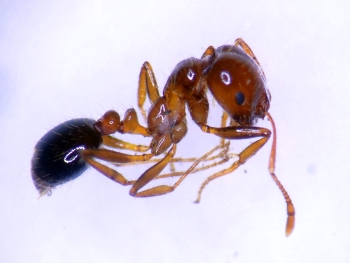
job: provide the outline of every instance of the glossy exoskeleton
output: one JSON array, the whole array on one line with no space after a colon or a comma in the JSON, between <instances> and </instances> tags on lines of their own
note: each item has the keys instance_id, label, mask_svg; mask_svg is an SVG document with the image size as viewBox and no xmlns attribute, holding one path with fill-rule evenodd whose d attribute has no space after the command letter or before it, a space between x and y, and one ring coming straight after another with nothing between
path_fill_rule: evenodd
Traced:
<instances>
[{"instance_id":1,"label":"glossy exoskeleton","mask_svg":"<svg viewBox=\"0 0 350 263\"><path fill-rule=\"evenodd\" d=\"M122 185L132 185L134 181L127 180L124 176L115 170L95 160L97 159L116 164L123 164L128 163L135 164L143 164L150 160L153 154L130 155L113 150L102 148L105 146L112 148L137 152L146 152L150 147L148 146L138 145L123 141L109 135L119 130L123 130L136 133L147 134L145 127L135 127L136 113L132 108L126 111L125 118L121 121L119 115L117 117L114 111L107 112L97 121L90 119L83 118L70 120L60 124L49 131L41 138L35 146L31 164L31 173L34 184L40 195L51 194L51 190L57 186L66 183L75 179L81 175L91 166L112 180ZM198 158L178 158L178 162L193 162L194 160L198 163L211 153L207 153L202 159L196 160ZM136 182L143 179L138 178ZM217 149L216 146L211 152Z\"/></svg>"},{"instance_id":2,"label":"glossy exoskeleton","mask_svg":"<svg viewBox=\"0 0 350 263\"><path fill-rule=\"evenodd\" d=\"M121 123L119 119L109 118L101 119L97 121L90 119L81 118L67 121L55 127L45 134L38 142L35 147L31 165L31 172L33 181L41 196L47 193L50 194L52 189L57 186L73 180L80 176L90 165L111 179L125 185L133 184L116 171L94 160L95 158L109 162L121 163L136 162L143 162L148 160L154 155L148 154L134 155L130 155L106 149L99 148L103 145L109 147L139 152L143 152L147 151L149 147L134 144L122 141L116 138L109 136L115 130L115 126Z\"/></svg>"},{"instance_id":3,"label":"glossy exoskeleton","mask_svg":"<svg viewBox=\"0 0 350 263\"><path fill-rule=\"evenodd\" d=\"M266 85L265 75L255 55L246 43L241 39L237 39L233 45L226 45L218 48L208 47L200 59L192 58L186 59L177 64L168 79L161 97L150 62L145 62L142 66L139 79L138 98L138 105L147 122L147 127L140 125L134 109L129 109L121 122L119 114L114 111L107 112L93 127L101 134L104 144L111 147L127 149L131 148L139 152L150 150L150 154L134 155L126 155L110 150L90 148L78 149L80 159L113 180L123 185L132 185L129 194L136 197L147 197L163 195L174 191L199 162L206 159L211 152L207 153L196 161L172 186L164 185L155 186L145 190L140 190L154 179L159 178L162 171L174 158L177 146L187 133L186 106L192 119L203 132L212 134L221 138L221 148L225 145L224 140L251 139L258 138L237 155L238 159L231 166L208 177L200 188L196 202L200 201L202 190L212 180L230 173L235 170L258 152L272 136L272 147L270 155L268 169L270 174L282 193L287 204L287 216L286 236L290 235L294 227L295 213L293 204L288 194L274 173L276 156L276 127L272 117L269 112L271 97ZM164 153L165 157L148 169L134 182L126 180L121 174L110 168L95 161L95 158L110 162L122 163L143 162ZM116 132L123 133L138 134L152 138L151 144L141 149L130 143L118 143L108 135ZM224 111L220 127L213 127L208 125L209 103L207 97L209 91ZM258 120L266 117L270 120L273 133L268 129L255 126ZM152 104L147 114L143 107L147 96ZM38 177L35 173L33 179ZM69 150L66 154L71 155ZM40 175L41 181L44 176Z\"/></svg>"},{"instance_id":4,"label":"glossy exoskeleton","mask_svg":"<svg viewBox=\"0 0 350 263\"><path fill-rule=\"evenodd\" d=\"M42 194L59 185L75 179L83 173L84 173L88 166L81 156L79 152L86 149L98 149L102 143L102 138L101 133L94 128L95 120L82 118L80 119L73 119L65 122L55 127L43 136L36 145L34 154L32 160L32 169L31 171L33 180L38 191Z\"/></svg>"}]
</instances>

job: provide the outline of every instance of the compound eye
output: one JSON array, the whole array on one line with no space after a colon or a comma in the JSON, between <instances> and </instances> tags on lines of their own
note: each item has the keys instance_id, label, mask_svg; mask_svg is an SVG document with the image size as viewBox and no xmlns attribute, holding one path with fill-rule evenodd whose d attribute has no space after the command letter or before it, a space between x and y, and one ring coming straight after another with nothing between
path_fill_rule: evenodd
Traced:
<instances>
[{"instance_id":1,"label":"compound eye","mask_svg":"<svg viewBox=\"0 0 350 263\"><path fill-rule=\"evenodd\" d=\"M190 69L187 74L187 78L192 81L193 81L195 77L195 73Z\"/></svg>"},{"instance_id":2,"label":"compound eye","mask_svg":"<svg viewBox=\"0 0 350 263\"><path fill-rule=\"evenodd\" d=\"M220 77L222 81L225 85L230 85L231 83L231 77L228 72L224 71L222 73L221 71Z\"/></svg>"},{"instance_id":3,"label":"compound eye","mask_svg":"<svg viewBox=\"0 0 350 263\"><path fill-rule=\"evenodd\" d=\"M244 103L245 99L245 97L243 93L241 92L237 92L235 96L236 103L239 105L242 105Z\"/></svg>"}]
</instances>

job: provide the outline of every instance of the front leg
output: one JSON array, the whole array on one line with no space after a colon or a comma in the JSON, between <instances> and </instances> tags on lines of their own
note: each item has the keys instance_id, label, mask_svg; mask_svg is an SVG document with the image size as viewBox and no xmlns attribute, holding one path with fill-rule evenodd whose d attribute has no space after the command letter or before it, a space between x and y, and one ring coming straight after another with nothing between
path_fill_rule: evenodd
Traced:
<instances>
[{"instance_id":1,"label":"front leg","mask_svg":"<svg viewBox=\"0 0 350 263\"><path fill-rule=\"evenodd\" d=\"M203 132L208 133L214 134L220 137L220 138L229 139L243 139L261 137L265 137L269 138L271 134L271 131L265 128L255 127L230 126L227 127L217 128L202 124L198 124Z\"/></svg>"},{"instance_id":2,"label":"front leg","mask_svg":"<svg viewBox=\"0 0 350 263\"><path fill-rule=\"evenodd\" d=\"M231 126L223 128L216 128L201 124L200 127L204 132L211 133L225 139L242 139L260 137L264 137L246 147L238 156L238 160L233 163L230 167L211 176L206 179L201 186L195 204L200 202L202 192L204 188L210 181L230 173L237 169L241 165L245 163L249 158L253 156L264 146L271 136L271 131L265 128L253 127L249 127ZM295 211L294 206L287 192L277 177L274 172L275 168L276 148L276 130L274 122L270 114L266 113L273 127L273 139L271 152L269 160L269 172L272 178L282 193L287 205L287 213L286 236L289 236L293 230L295 222Z\"/></svg>"},{"instance_id":3,"label":"front leg","mask_svg":"<svg viewBox=\"0 0 350 263\"><path fill-rule=\"evenodd\" d=\"M203 132L214 134L225 139L243 139L257 137L264 137L251 144L242 151L238 156L238 160L233 163L230 167L215 174L207 178L202 184L198 193L198 196L195 202L198 203L200 202L202 192L206 185L211 181L215 179L230 173L237 169L241 165L245 163L248 159L254 155L263 147L270 137L271 133L268 129L255 127L246 127L232 126L221 128L217 128L206 125L200 125Z\"/></svg>"}]
</instances>

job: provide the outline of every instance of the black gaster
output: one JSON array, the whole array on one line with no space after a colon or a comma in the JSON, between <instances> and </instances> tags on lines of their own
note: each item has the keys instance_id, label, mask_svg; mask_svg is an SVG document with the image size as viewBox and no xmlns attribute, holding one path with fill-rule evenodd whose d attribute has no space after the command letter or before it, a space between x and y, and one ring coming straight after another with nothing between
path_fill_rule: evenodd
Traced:
<instances>
[{"instance_id":1,"label":"black gaster","mask_svg":"<svg viewBox=\"0 0 350 263\"><path fill-rule=\"evenodd\" d=\"M50 193L50 189L67 182L75 179L81 175L88 167L84 160L80 157L79 151L86 149L98 149L102 142L102 135L94 127L95 120L82 118L67 121L57 126L45 134L36 145L34 154L32 160L32 169L31 167L32 178L35 186L41 195L48 193Z\"/></svg>"}]
</instances>

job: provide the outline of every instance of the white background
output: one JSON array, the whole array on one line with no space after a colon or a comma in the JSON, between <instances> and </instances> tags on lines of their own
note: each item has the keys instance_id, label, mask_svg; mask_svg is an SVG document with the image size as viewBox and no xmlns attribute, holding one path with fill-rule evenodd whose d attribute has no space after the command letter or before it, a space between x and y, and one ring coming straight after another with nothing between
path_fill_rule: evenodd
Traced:
<instances>
[{"instance_id":1,"label":"white background","mask_svg":"<svg viewBox=\"0 0 350 263\"><path fill-rule=\"evenodd\" d=\"M0 165L0 262L346 262L350 261L349 192L350 177L348 156L350 121L349 84L350 4L346 1L220 1L128 1L4 1L0 1ZM91 169L80 178L55 190L52 196L39 199L30 177L30 162L35 143L49 130L61 122L74 118L87 117L97 119L107 110L114 109L122 113L128 108L137 106L136 95L138 76L141 65L146 60L151 62L161 89L175 65L189 56L200 57L206 47L233 43L237 37L242 37L253 49L264 69L272 96L271 113L275 119L278 133L277 174L291 196L296 208L296 224L293 234L287 239L284 234L286 211L284 200L268 173L267 165L270 143L238 171L215 181L205 189L201 205L193 204L199 185L211 172L189 176L175 192L165 196L145 199L132 198L128 194L129 188L118 185ZM177 156L199 156L219 142L216 137L203 134L189 118L189 135L179 144ZM127 178L137 178L146 168L140 165L135 172L119 169ZM135 136L125 138L147 144L149 140ZM211 125L219 125L219 119L210 118ZM265 121L261 124L269 128L269 122Z\"/></svg>"}]
</instances>

